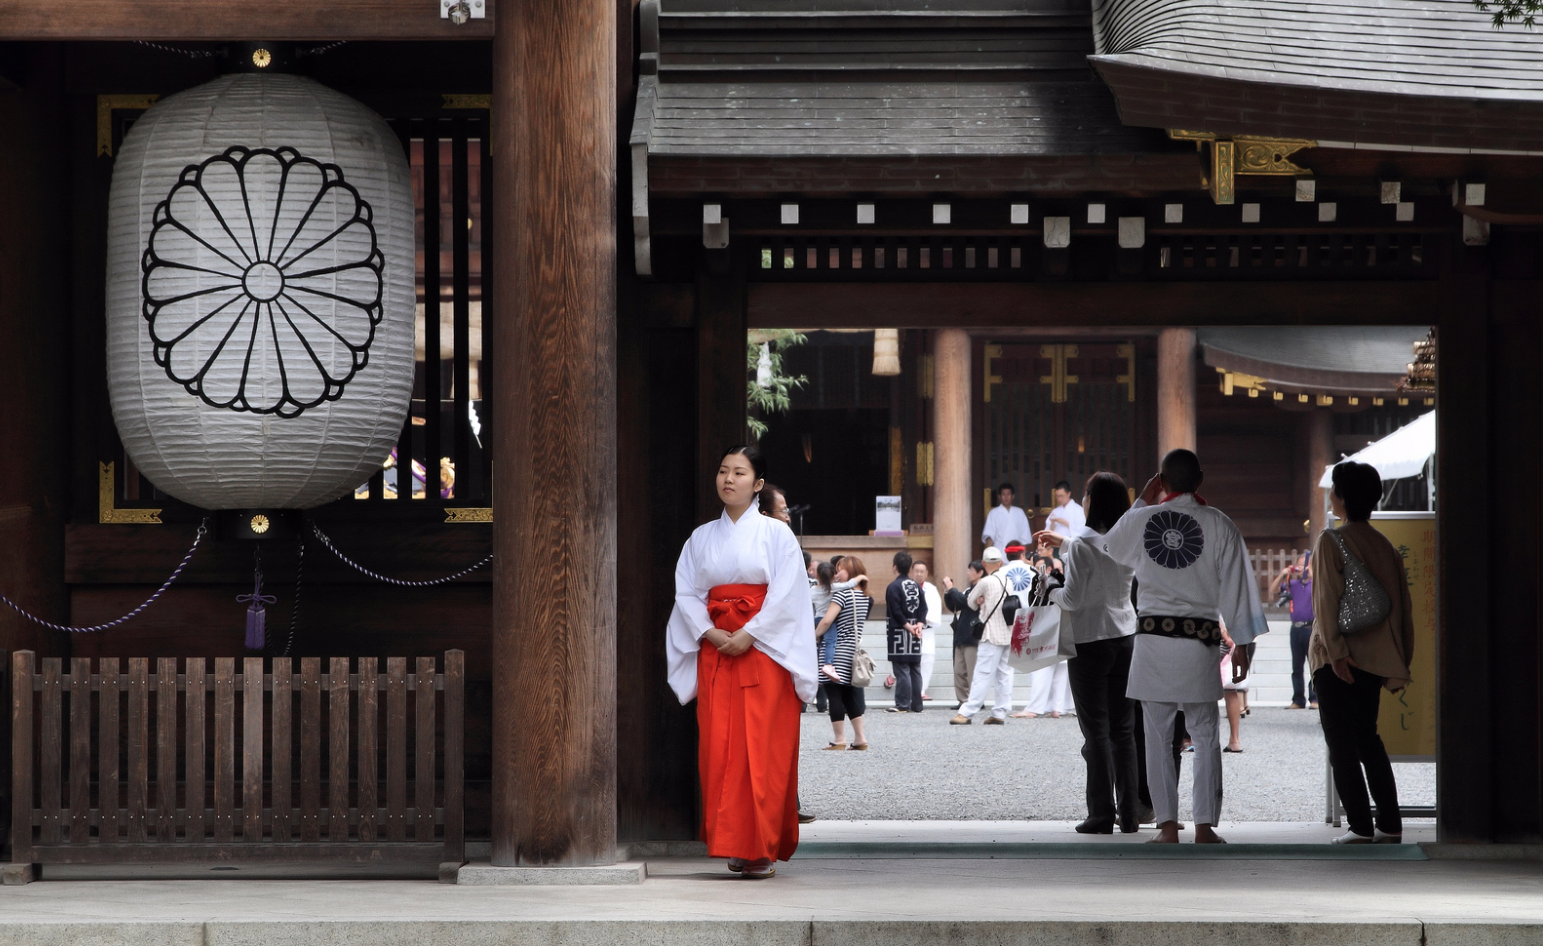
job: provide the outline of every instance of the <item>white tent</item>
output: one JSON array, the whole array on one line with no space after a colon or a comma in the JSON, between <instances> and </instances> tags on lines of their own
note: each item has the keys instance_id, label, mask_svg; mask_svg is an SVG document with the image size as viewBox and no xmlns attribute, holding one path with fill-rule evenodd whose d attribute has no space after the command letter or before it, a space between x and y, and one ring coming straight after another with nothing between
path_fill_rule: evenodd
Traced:
<instances>
[{"instance_id":1,"label":"white tent","mask_svg":"<svg viewBox=\"0 0 1543 946\"><path fill-rule=\"evenodd\" d=\"M1346 459L1371 465L1376 468L1384 481L1420 475L1435 452L1436 442L1435 412L1431 411ZM1332 464L1326 468L1318 486L1325 488L1332 487Z\"/></svg>"}]
</instances>

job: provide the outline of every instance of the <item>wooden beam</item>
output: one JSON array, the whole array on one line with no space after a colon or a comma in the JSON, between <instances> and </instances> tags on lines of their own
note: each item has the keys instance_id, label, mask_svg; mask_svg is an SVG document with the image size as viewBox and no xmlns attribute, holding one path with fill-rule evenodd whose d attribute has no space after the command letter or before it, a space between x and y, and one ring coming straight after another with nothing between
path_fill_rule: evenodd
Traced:
<instances>
[{"instance_id":1,"label":"wooden beam","mask_svg":"<svg viewBox=\"0 0 1543 946\"><path fill-rule=\"evenodd\" d=\"M171 0L83 0L61 7L19 0L0 0L0 40L37 40L278 41L401 40L489 40L494 34L495 0L488 0L488 16L456 26L448 19L441 19L436 0Z\"/></svg>"},{"instance_id":2,"label":"wooden beam","mask_svg":"<svg viewBox=\"0 0 1543 946\"><path fill-rule=\"evenodd\" d=\"M493 50L493 99L494 129L494 349L499 359L492 372L495 483L493 635L492 863L497 866L582 866L614 864L616 857L616 574L618 473L616 459L616 4L610 0L527 0L497 33Z\"/></svg>"},{"instance_id":3,"label":"wooden beam","mask_svg":"<svg viewBox=\"0 0 1543 946\"><path fill-rule=\"evenodd\" d=\"M1361 324L1370 325L1435 324L1441 317L1443 295L1426 281L1338 282L1294 282L1084 283L1072 282L953 283L754 283L748 289L748 323L751 328L1006 327Z\"/></svg>"}]
</instances>

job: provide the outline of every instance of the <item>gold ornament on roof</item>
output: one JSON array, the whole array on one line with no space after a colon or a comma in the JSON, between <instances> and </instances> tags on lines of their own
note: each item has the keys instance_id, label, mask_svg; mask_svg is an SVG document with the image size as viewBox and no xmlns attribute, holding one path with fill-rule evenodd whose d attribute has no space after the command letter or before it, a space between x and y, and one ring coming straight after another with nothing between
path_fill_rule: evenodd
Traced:
<instances>
[{"instance_id":1,"label":"gold ornament on roof","mask_svg":"<svg viewBox=\"0 0 1543 946\"><path fill-rule=\"evenodd\" d=\"M270 529L271 525L270 521L265 515L257 514L252 517L249 524L250 530L255 534L261 535L266 533Z\"/></svg>"}]
</instances>

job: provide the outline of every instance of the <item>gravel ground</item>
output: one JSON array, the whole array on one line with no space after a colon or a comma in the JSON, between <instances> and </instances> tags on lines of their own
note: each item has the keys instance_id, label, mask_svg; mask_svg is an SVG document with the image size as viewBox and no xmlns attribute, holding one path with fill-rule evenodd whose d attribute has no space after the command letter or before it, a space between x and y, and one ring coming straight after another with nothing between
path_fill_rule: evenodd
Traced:
<instances>
[{"instance_id":1,"label":"gravel ground","mask_svg":"<svg viewBox=\"0 0 1543 946\"><path fill-rule=\"evenodd\" d=\"M870 751L820 751L831 738L828 716L811 711L803 717L800 786L804 807L826 820L1062 820L1083 818L1084 766L1080 755L1081 735L1075 718L1009 719L1004 727L982 725L984 714L971 726L949 726L952 702L932 706L923 714L891 714L875 707L867 714ZM1242 755L1224 754L1224 821L1311 821L1321 819L1324 802L1325 754L1316 711L1286 711L1276 707L1259 707L1241 722ZM1434 803L1434 764L1397 764L1395 768L1404 805ZM1186 757L1181 783L1181 817L1189 818L1190 757Z\"/></svg>"}]
</instances>

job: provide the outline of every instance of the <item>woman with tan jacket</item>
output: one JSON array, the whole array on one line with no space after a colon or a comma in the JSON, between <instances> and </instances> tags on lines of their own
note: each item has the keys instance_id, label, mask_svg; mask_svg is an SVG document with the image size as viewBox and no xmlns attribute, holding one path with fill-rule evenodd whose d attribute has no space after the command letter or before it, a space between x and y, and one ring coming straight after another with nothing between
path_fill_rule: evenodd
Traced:
<instances>
[{"instance_id":1,"label":"woman with tan jacket","mask_svg":"<svg viewBox=\"0 0 1543 946\"><path fill-rule=\"evenodd\" d=\"M1369 524L1370 515L1381 497L1381 475L1367 463L1338 463L1332 474L1331 509L1345 525L1321 533L1315 550L1314 629L1309 645L1308 664L1319 697L1320 719L1329 751L1335 785L1346 812L1350 830L1334 843L1401 843L1401 821L1395 780L1388 755L1376 729L1382 689L1397 692L1409 684L1414 634L1408 584L1401 557L1389 540ZM1341 633L1338 620L1345 585L1346 556L1341 551L1341 540L1349 554L1360 560L1387 593L1392 605L1383 621L1350 634ZM1375 826L1367 790L1377 806Z\"/></svg>"}]
</instances>

